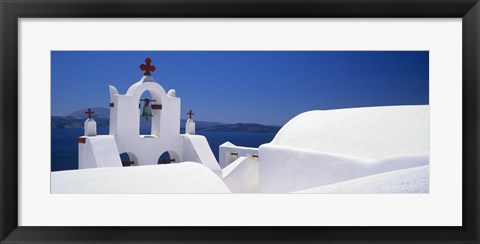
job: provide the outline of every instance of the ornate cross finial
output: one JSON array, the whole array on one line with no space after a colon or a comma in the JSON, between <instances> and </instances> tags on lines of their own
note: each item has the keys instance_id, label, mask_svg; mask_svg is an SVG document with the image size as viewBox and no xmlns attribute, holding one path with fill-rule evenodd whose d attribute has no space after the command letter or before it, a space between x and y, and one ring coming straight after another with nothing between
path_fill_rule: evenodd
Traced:
<instances>
[{"instance_id":1,"label":"ornate cross finial","mask_svg":"<svg viewBox=\"0 0 480 244\"><path fill-rule=\"evenodd\" d=\"M143 71L145 71L143 75L150 76L152 71L153 73L156 69L157 68L153 65L151 65L151 60L148 56L145 60L145 64L141 64L139 68Z\"/></svg>"},{"instance_id":2,"label":"ornate cross finial","mask_svg":"<svg viewBox=\"0 0 480 244\"><path fill-rule=\"evenodd\" d=\"M88 118L91 118L91 116L94 112L90 109L92 108L88 108L87 112L84 113L87 114L88 114Z\"/></svg>"},{"instance_id":3,"label":"ornate cross finial","mask_svg":"<svg viewBox=\"0 0 480 244\"><path fill-rule=\"evenodd\" d=\"M189 115L189 119L192 119L192 115L194 115L194 114L191 109L187 114Z\"/></svg>"}]
</instances>

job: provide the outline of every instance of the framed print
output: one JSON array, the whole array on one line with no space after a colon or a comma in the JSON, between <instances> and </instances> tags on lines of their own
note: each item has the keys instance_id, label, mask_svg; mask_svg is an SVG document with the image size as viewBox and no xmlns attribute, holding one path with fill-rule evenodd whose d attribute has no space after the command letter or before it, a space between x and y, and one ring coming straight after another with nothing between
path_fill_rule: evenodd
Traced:
<instances>
[{"instance_id":1,"label":"framed print","mask_svg":"<svg viewBox=\"0 0 480 244\"><path fill-rule=\"evenodd\" d=\"M403 243L475 243L479 242L478 183L479 172L478 161L479 5L478 1L309 1L257 1L253 2L181 1L67 1L39 1L2 1L1 132L1 241L6 243L29 242L234 242Z\"/></svg>"}]
</instances>

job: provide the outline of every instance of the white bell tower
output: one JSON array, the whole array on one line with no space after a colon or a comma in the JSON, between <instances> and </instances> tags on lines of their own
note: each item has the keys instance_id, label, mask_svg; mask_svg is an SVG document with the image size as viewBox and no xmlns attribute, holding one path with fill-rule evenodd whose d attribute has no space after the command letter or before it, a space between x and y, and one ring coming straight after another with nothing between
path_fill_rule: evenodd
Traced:
<instances>
[{"instance_id":1,"label":"white bell tower","mask_svg":"<svg viewBox=\"0 0 480 244\"><path fill-rule=\"evenodd\" d=\"M141 64L140 68L145 71L144 76L130 87L125 94L119 94L118 90L114 87L110 85L110 130L109 134L115 136L119 152L132 155L134 165L143 165L156 164L163 153L169 152L172 162L182 162L182 139L180 136L180 111L181 99L175 96L175 92L171 90L167 94L162 86L154 80L150 72L155 71L155 66L151 66L151 60L147 57L146 64ZM148 91L152 97L150 105L153 117L149 118L151 121L151 134L147 135L140 134L140 127L141 111L140 107L142 94Z\"/></svg>"},{"instance_id":2,"label":"white bell tower","mask_svg":"<svg viewBox=\"0 0 480 244\"><path fill-rule=\"evenodd\" d=\"M195 123L192 118L192 114L193 116L194 114L191 109L187 114L189 115L189 119L186 122L185 130L185 134L195 135Z\"/></svg>"},{"instance_id":3,"label":"white bell tower","mask_svg":"<svg viewBox=\"0 0 480 244\"><path fill-rule=\"evenodd\" d=\"M96 136L97 134L96 122L91 115L94 113L91 109L92 108L88 108L87 112L84 113L88 115L88 116L87 120L84 123L84 135L87 136Z\"/></svg>"}]
</instances>

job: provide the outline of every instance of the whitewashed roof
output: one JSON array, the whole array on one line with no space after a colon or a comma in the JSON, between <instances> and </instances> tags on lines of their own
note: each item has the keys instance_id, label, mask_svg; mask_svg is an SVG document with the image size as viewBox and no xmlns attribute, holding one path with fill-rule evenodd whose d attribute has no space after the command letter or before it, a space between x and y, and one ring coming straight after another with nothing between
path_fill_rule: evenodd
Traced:
<instances>
[{"instance_id":1,"label":"whitewashed roof","mask_svg":"<svg viewBox=\"0 0 480 244\"><path fill-rule=\"evenodd\" d=\"M303 113L295 117L283 126L271 143L273 145L286 146L296 148L312 150L371 159L378 159L391 156L410 154L429 154L429 105L418 105L416 106L403 106L371 107L329 110L318 110Z\"/></svg>"}]
</instances>

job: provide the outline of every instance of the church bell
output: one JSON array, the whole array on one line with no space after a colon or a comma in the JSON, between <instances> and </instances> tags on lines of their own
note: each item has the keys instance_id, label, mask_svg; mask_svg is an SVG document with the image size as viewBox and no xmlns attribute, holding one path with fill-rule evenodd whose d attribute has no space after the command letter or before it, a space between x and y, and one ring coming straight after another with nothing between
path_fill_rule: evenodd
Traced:
<instances>
[{"instance_id":1,"label":"church bell","mask_svg":"<svg viewBox=\"0 0 480 244\"><path fill-rule=\"evenodd\" d=\"M145 117L145 118L147 122L149 117L153 117L152 111L150 106L150 102L151 100L147 98L142 101L144 101L144 105L143 110L141 117Z\"/></svg>"}]
</instances>

